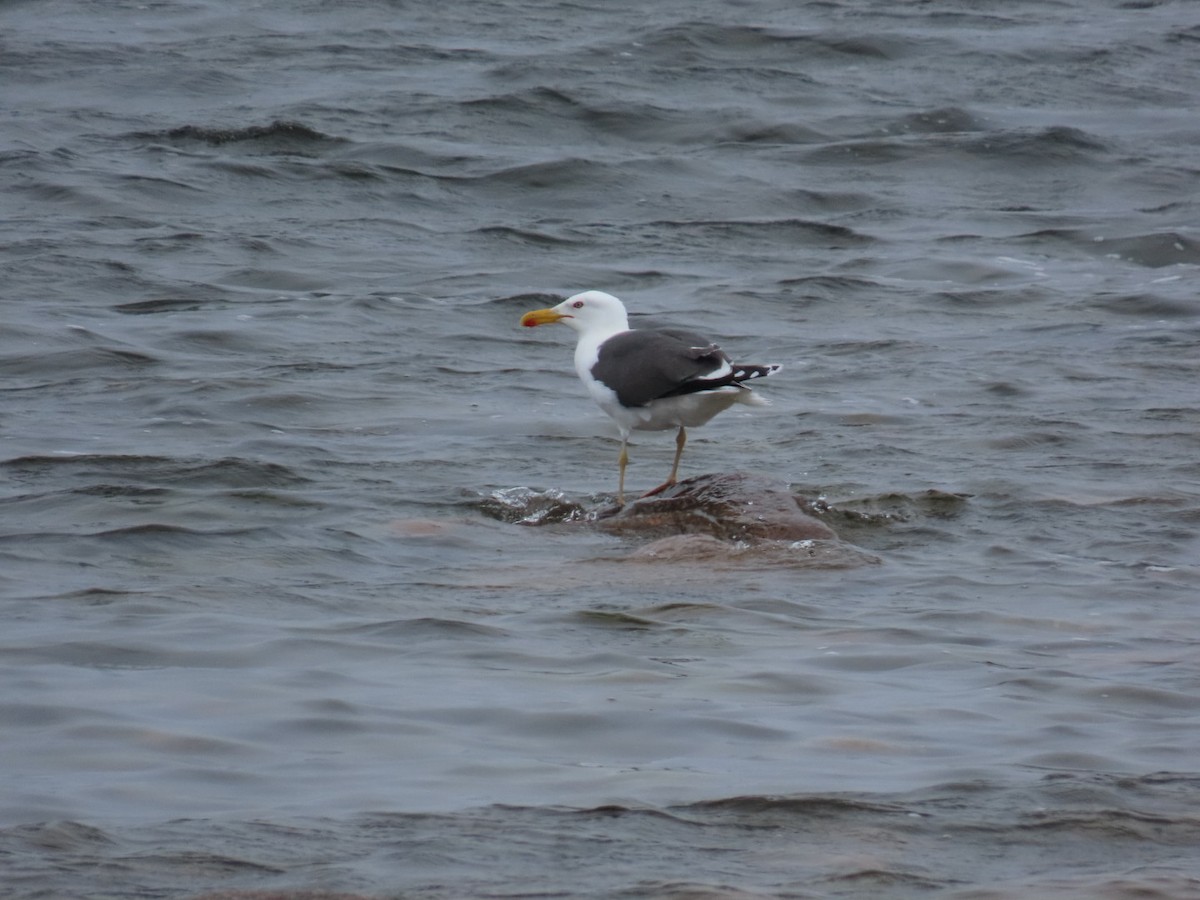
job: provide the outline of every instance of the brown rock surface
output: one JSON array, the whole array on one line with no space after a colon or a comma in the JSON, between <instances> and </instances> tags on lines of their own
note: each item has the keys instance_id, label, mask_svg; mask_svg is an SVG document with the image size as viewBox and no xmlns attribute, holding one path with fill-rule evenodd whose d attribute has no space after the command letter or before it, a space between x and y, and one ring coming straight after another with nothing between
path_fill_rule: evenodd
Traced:
<instances>
[{"instance_id":1,"label":"brown rock surface","mask_svg":"<svg viewBox=\"0 0 1200 900\"><path fill-rule=\"evenodd\" d=\"M803 511L797 499L783 482L748 473L734 472L699 475L683 480L653 496L641 498L596 521L597 527L614 534L655 539L679 535L703 535L729 542L836 540L837 534L824 523Z\"/></svg>"}]
</instances>

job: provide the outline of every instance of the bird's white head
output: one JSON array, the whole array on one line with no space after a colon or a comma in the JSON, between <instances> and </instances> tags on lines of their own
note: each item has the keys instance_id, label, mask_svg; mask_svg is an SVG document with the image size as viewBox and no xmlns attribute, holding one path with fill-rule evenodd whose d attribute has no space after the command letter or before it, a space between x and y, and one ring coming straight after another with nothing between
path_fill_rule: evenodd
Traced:
<instances>
[{"instance_id":1,"label":"bird's white head","mask_svg":"<svg viewBox=\"0 0 1200 900\"><path fill-rule=\"evenodd\" d=\"M554 307L532 311L525 314L520 321L523 326L530 327L556 322L564 323L581 334L601 334L610 335L629 330L626 308L618 298L604 292L592 290L573 295Z\"/></svg>"}]
</instances>

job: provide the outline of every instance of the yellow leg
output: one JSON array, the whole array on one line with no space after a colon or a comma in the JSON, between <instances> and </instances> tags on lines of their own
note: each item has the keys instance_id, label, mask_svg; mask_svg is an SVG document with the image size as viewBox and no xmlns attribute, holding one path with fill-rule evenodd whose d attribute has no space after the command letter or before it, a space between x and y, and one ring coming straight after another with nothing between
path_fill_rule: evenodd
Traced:
<instances>
[{"instance_id":1,"label":"yellow leg","mask_svg":"<svg viewBox=\"0 0 1200 900\"><path fill-rule=\"evenodd\" d=\"M642 497L648 497L656 495L676 483L679 465L683 450L687 440L685 428L680 425L676 440L676 452L671 472L667 480L662 484L646 492Z\"/></svg>"},{"instance_id":2,"label":"yellow leg","mask_svg":"<svg viewBox=\"0 0 1200 900\"><path fill-rule=\"evenodd\" d=\"M671 472L665 484L670 485L676 483L679 466L683 450L686 444L687 438L685 428L681 425L679 428L676 439L676 451Z\"/></svg>"},{"instance_id":3,"label":"yellow leg","mask_svg":"<svg viewBox=\"0 0 1200 900\"><path fill-rule=\"evenodd\" d=\"M624 487L626 467L628 462L627 445L627 437L623 437L619 459L619 475L618 500L618 505L623 506L625 502L624 497Z\"/></svg>"}]
</instances>

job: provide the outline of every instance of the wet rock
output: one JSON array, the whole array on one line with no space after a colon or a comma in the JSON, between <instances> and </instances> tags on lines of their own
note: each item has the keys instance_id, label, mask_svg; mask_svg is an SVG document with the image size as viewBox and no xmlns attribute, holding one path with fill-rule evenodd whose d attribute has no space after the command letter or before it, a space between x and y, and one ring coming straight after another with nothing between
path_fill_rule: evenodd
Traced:
<instances>
[{"instance_id":1,"label":"wet rock","mask_svg":"<svg viewBox=\"0 0 1200 900\"><path fill-rule=\"evenodd\" d=\"M673 566L732 567L780 565L805 568L849 568L880 563L879 558L844 540L814 514L832 514L830 508L794 495L785 482L754 474L735 472L706 474L685 479L655 495L634 500L623 507L595 508L595 497L577 501L556 490L513 488L495 491L477 501L478 509L486 516L510 524L596 529L625 539L634 547L617 557L591 561L600 566L633 562ZM563 571L580 572L579 566Z\"/></svg>"},{"instance_id":2,"label":"wet rock","mask_svg":"<svg viewBox=\"0 0 1200 900\"><path fill-rule=\"evenodd\" d=\"M510 524L543 525L583 521L586 517L586 512L582 504L570 499L562 492L557 490L539 491L524 486L494 491L479 502L479 509L484 515Z\"/></svg>"},{"instance_id":3,"label":"wet rock","mask_svg":"<svg viewBox=\"0 0 1200 900\"><path fill-rule=\"evenodd\" d=\"M612 514L597 520L597 527L614 534L658 539L681 535L704 535L722 542L753 543L768 541L828 541L837 539L837 535L829 526L803 511L797 499L785 483L754 474L735 472L706 474L685 479L656 495L635 500Z\"/></svg>"}]
</instances>

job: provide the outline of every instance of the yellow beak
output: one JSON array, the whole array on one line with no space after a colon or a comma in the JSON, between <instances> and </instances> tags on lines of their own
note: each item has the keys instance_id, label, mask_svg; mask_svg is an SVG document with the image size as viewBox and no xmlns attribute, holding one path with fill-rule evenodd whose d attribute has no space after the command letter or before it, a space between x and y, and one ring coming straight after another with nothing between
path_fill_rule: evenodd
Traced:
<instances>
[{"instance_id":1,"label":"yellow beak","mask_svg":"<svg viewBox=\"0 0 1200 900\"><path fill-rule=\"evenodd\" d=\"M525 327L535 327L540 325L554 323L566 318L571 317L558 312L552 308L546 308L532 311L525 313L521 319L521 325Z\"/></svg>"}]
</instances>

